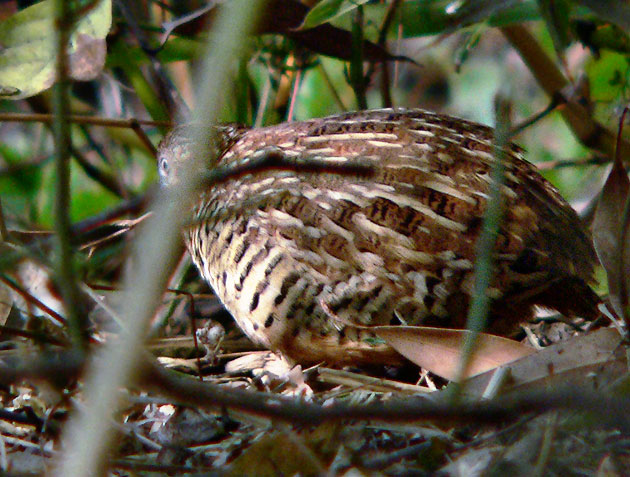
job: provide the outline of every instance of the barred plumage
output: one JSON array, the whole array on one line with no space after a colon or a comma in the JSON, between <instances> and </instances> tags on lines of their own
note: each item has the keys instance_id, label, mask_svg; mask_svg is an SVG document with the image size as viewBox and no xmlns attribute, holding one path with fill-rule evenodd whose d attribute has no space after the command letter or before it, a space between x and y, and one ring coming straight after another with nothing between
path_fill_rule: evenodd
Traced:
<instances>
[{"instance_id":1,"label":"barred plumage","mask_svg":"<svg viewBox=\"0 0 630 477\"><path fill-rule=\"evenodd\" d=\"M352 113L257 129L221 128L219 164L246 164L251 158L270 153L340 164L353 160L372 166L375 174L368 178L337 174L271 170L245 175L204 191L194 209L194 225L186 232L187 244L196 265L249 338L305 364L320 361L340 363L388 362L395 354L385 345L370 340L369 326L403 323L463 327L472 287L472 272L475 259L475 246L487 200L493 156L493 129L466 121L421 110L386 109ZM502 189L506 210L497 243L495 277L489 292L492 299L490 330L504 334L531 315L535 304L590 318L596 316L597 297L586 284L592 280L595 255L589 239L576 214L553 187L523 157L523 150L511 144L506 152L506 179ZM162 182L176 187L177 165L191 157L185 128L177 128L164 139L158 152Z\"/></svg>"}]
</instances>

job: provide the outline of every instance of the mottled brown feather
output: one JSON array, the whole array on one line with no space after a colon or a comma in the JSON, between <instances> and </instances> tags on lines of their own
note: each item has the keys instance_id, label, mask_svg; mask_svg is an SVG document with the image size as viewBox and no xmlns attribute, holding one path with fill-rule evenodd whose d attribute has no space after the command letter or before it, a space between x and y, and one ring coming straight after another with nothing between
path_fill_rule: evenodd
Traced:
<instances>
[{"instance_id":1,"label":"mottled brown feather","mask_svg":"<svg viewBox=\"0 0 630 477\"><path fill-rule=\"evenodd\" d=\"M387 346L375 344L368 326L404 323L463 327L471 293L475 248L487 202L493 156L493 129L459 119L420 110L374 110L256 129L220 128L221 144L218 164L229 167L272 152L289 158L312 159L338 164L357 160L374 168L370 178L338 174L272 170L245 175L203 191L194 210L193 224L185 235L194 262L249 338L307 364L321 360L340 363L389 362L395 354ZM532 315L533 305L549 306L569 315L596 316L598 298L587 285L592 279L595 256L589 237L571 207L523 156L524 151L514 144L507 147L503 190L505 212L496 247L495 276L489 293L492 299L490 330L504 334ZM177 128L160 145L159 161L163 183L176 187L178 165L191 157L185 128Z\"/></svg>"}]
</instances>

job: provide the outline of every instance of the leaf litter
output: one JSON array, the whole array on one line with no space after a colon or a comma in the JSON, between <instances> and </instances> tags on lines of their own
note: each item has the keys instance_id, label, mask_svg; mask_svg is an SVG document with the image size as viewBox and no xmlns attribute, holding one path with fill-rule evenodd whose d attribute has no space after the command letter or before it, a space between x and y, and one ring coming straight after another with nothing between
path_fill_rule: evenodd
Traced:
<instances>
[{"instance_id":1,"label":"leaf litter","mask_svg":"<svg viewBox=\"0 0 630 477\"><path fill-rule=\"evenodd\" d=\"M140 389L123 391L119 428L120 437L111 464L116 475L160 475L167 472L180 474L219 471L227 475L406 475L410 473L452 475L529 474L542 464L537 460L544 446L549 446L552 457L544 468L553 475L567 471L594 472L599 468L618 468L621 476L628 468L628 436L576 411L524 412L504 421L478 424L459 420L430 418L401 422L351 420L295 425L227 408L214 413ZM167 333L148 342L147 346L161 362L197 380L215 383L227 389L247 389L332 406L339 402L358 404L386 403L401 397L428 399L446 402L449 398L448 381L431 373L433 388L417 382L422 374L416 365L362 369L336 369L320 365L305 370L268 351L255 350L221 311L214 313L226 333L213 357L193 344L189 304L173 294L166 294L164 306L179 300L165 327ZM507 376L492 394L505 396L566 385L605 393L612 388L623 389L628 364L622 339L614 328L603 328L585 334L562 322L565 332L542 336L551 326L533 327L532 335L542 341L576 335L537 351L523 343L507 344L506 360L496 362L493 338L489 338L490 357L483 357L485 345L478 348L483 360L497 363ZM6 468L39 474L57 454L61 427L71 408L80 407L80 387L66 382L56 389L40 381L27 380L21 386L13 385L0 391L4 409L14 414L5 417L1 427L8 458ZM442 353L442 361L455 369L461 333L412 328L403 338L394 333L394 341L420 336L425 345ZM492 368L462 382L465 398L472 402L487 399L487 391L498 371ZM24 339L8 340L0 354L5 361L34 348ZM213 307L214 300L202 289L195 308ZM554 433L549 443L544 440L552 426ZM108 328L101 315L99 325ZM392 331L383 327L383 337ZM107 300L108 292L98 292Z\"/></svg>"}]
</instances>

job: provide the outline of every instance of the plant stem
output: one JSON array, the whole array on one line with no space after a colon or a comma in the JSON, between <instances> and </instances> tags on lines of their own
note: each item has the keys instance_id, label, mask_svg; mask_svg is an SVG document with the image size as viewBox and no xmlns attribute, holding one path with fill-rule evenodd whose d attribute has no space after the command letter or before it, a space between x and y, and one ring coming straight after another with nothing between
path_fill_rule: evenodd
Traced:
<instances>
[{"instance_id":1,"label":"plant stem","mask_svg":"<svg viewBox=\"0 0 630 477\"><path fill-rule=\"evenodd\" d=\"M53 89L53 109L54 113L53 130L55 143L56 167L54 226L56 237L55 271L57 284L64 300L70 336L74 346L83 350L87 345L87 337L86 315L80 307L81 297L77 284L73 252L70 216L70 160L72 147L70 134L69 111L69 85L67 77L68 67L66 49L69 43L69 35L74 19L70 1L56 0L54 4L55 20L57 32L57 60L56 71L57 81Z\"/></svg>"}]
</instances>

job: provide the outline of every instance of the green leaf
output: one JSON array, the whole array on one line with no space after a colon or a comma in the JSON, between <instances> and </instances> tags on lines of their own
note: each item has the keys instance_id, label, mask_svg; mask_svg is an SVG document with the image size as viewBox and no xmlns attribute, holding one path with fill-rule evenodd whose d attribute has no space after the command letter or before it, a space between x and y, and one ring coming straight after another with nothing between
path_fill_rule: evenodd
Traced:
<instances>
[{"instance_id":1,"label":"green leaf","mask_svg":"<svg viewBox=\"0 0 630 477\"><path fill-rule=\"evenodd\" d=\"M11 99L20 99L34 95L52 86L56 78L56 32L53 20L53 6L51 0L45 0L13 15L0 23L0 97ZM78 80L89 80L95 78L103 68L106 54L105 38L111 26L111 0L97 0L92 7L84 10L84 15L77 19L67 48L69 77Z\"/></svg>"},{"instance_id":2,"label":"green leaf","mask_svg":"<svg viewBox=\"0 0 630 477\"><path fill-rule=\"evenodd\" d=\"M155 120L169 120L170 118L168 111L146 78L140 66L142 62L138 59L138 55L143 53L139 50L135 50L129 49L123 41L120 40L110 45L110 67L115 65L123 70L138 97L142 102L151 116Z\"/></svg>"},{"instance_id":3,"label":"green leaf","mask_svg":"<svg viewBox=\"0 0 630 477\"><path fill-rule=\"evenodd\" d=\"M402 36L406 38L447 33L461 27L484 21L488 26L498 27L526 21L540 20L540 13L537 2L533 0L526 0L518 2L513 0L486 0L474 2L454 2L450 0L409 0L401 4L396 17L402 26ZM387 5L369 3L365 8L367 21L379 24L386 12ZM392 29L397 27L397 22L393 22Z\"/></svg>"},{"instance_id":4,"label":"green leaf","mask_svg":"<svg viewBox=\"0 0 630 477\"><path fill-rule=\"evenodd\" d=\"M34 195L39 189L41 182L41 171L38 165L26 166L23 165L27 159L9 144L0 144L0 155L7 164L7 172L0 177L0 195Z\"/></svg>"},{"instance_id":5,"label":"green leaf","mask_svg":"<svg viewBox=\"0 0 630 477\"><path fill-rule=\"evenodd\" d=\"M349 12L361 5L365 4L369 0L322 0L313 7L306 16L302 24L298 29L309 29L331 21L332 19Z\"/></svg>"},{"instance_id":6,"label":"green leaf","mask_svg":"<svg viewBox=\"0 0 630 477\"><path fill-rule=\"evenodd\" d=\"M571 41L571 33L569 21L570 13L570 6L567 0L539 0L540 10L545 21L554 45L556 52L560 54L564 51Z\"/></svg>"},{"instance_id":7,"label":"green leaf","mask_svg":"<svg viewBox=\"0 0 630 477\"><path fill-rule=\"evenodd\" d=\"M630 6L627 2L616 0L580 0L575 2L587 7L602 19L612 22L621 28L627 33L630 33Z\"/></svg>"},{"instance_id":8,"label":"green leaf","mask_svg":"<svg viewBox=\"0 0 630 477\"><path fill-rule=\"evenodd\" d=\"M468 58L471 52L478 44L483 34L487 29L485 25L481 24L463 33L464 40L459 48L455 51L455 69L459 72L463 64Z\"/></svg>"},{"instance_id":9,"label":"green leaf","mask_svg":"<svg viewBox=\"0 0 630 477\"><path fill-rule=\"evenodd\" d=\"M630 53L630 38L622 29L611 23L603 22L596 18L576 19L571 25L580 42L597 53L603 49L609 50L627 55Z\"/></svg>"},{"instance_id":10,"label":"green leaf","mask_svg":"<svg viewBox=\"0 0 630 477\"><path fill-rule=\"evenodd\" d=\"M586 66L586 70L590 84L590 92L592 100L596 102L607 102L614 101L623 91L628 85L627 71L629 66L625 55L605 50L601 52L599 59L590 59Z\"/></svg>"}]
</instances>

